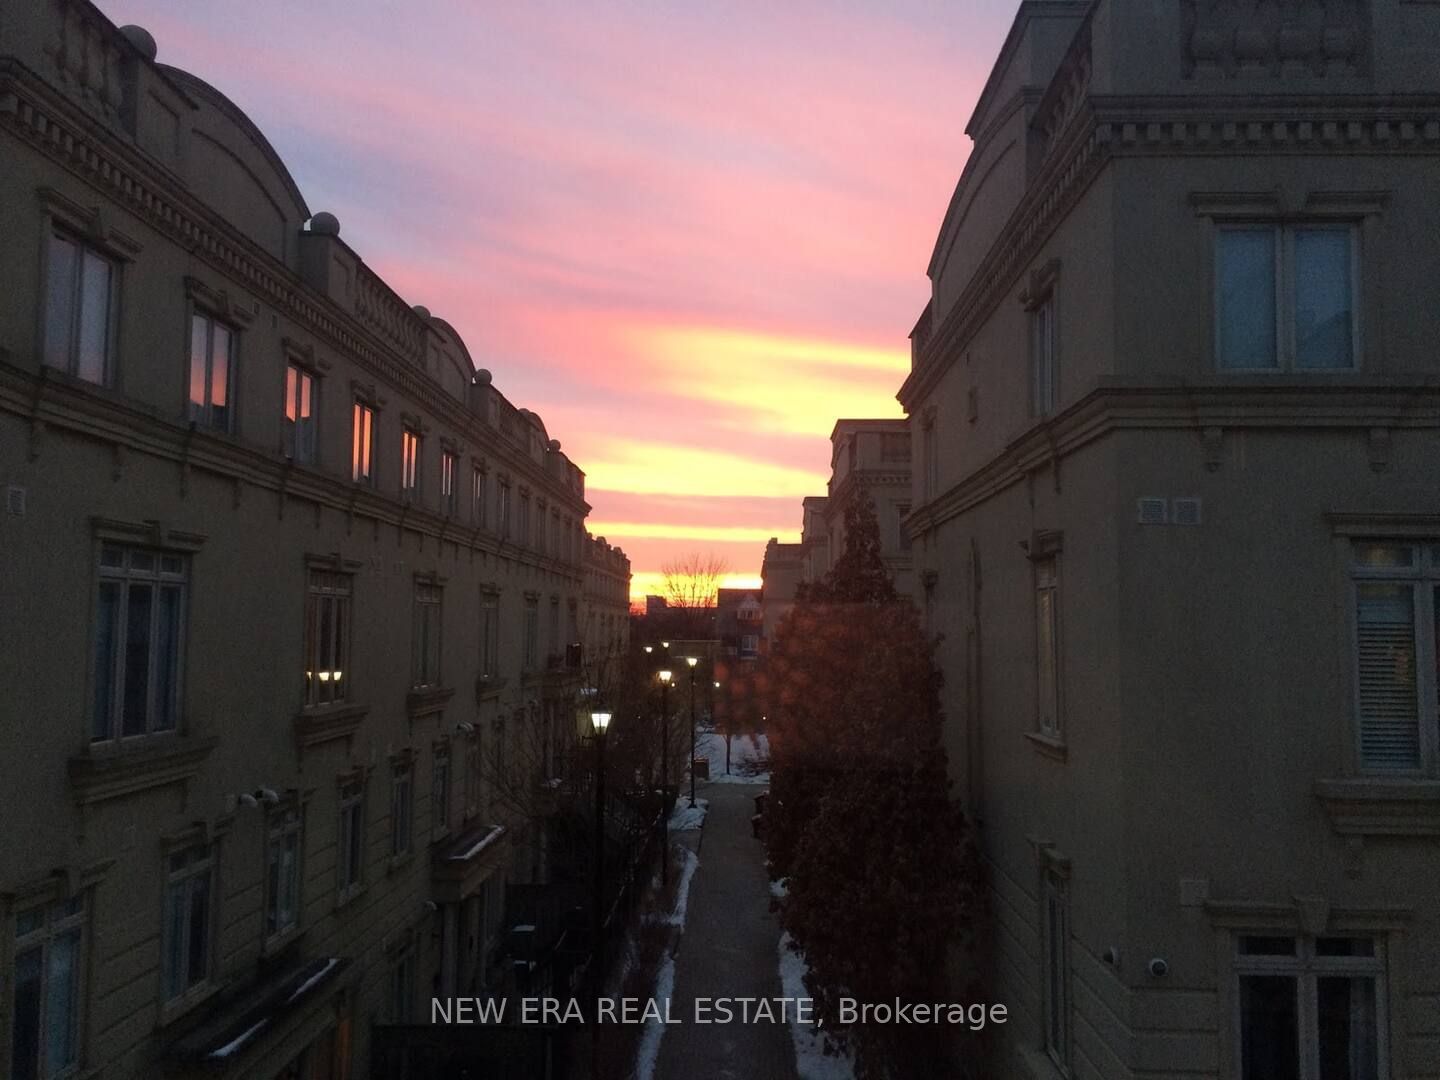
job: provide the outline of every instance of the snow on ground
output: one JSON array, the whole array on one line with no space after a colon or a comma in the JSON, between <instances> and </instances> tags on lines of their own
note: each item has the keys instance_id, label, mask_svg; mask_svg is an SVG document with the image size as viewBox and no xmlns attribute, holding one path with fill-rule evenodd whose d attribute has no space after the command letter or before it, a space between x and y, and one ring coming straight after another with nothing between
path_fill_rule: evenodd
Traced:
<instances>
[{"instance_id":1,"label":"snow on ground","mask_svg":"<svg viewBox=\"0 0 1440 1080\"><path fill-rule=\"evenodd\" d=\"M779 899L786 896L788 889L788 879L782 879L778 880L771 880L769 884L772 897Z\"/></svg>"},{"instance_id":2,"label":"snow on ground","mask_svg":"<svg viewBox=\"0 0 1440 1080\"><path fill-rule=\"evenodd\" d=\"M812 1026L800 1023L792 1016L790 1027L795 1050L797 1071L800 1080L854 1080L853 1062L846 1056L827 1056L824 1052L824 1036ZM779 967L782 986L782 995L788 998L805 998L809 996L803 981L807 968L803 955L791 948L791 936L784 932L779 941ZM776 883L772 883L772 893Z\"/></svg>"},{"instance_id":3,"label":"snow on ground","mask_svg":"<svg viewBox=\"0 0 1440 1080\"><path fill-rule=\"evenodd\" d=\"M662 1038L665 1032L665 1025L659 1018L653 1017L647 1021L639 1044L634 1075L635 1080L653 1080ZM661 916L658 920L683 929L688 912L688 899L691 881L700 859L690 850L682 848L684 864L681 871L674 908L668 916ZM667 952L659 970L652 999L657 1002L670 1000L673 996L675 976L675 960L673 952Z\"/></svg>"},{"instance_id":4,"label":"snow on ground","mask_svg":"<svg viewBox=\"0 0 1440 1080\"><path fill-rule=\"evenodd\" d=\"M769 755L768 738L763 734L753 735L737 735L731 738L730 773L725 772L725 736L713 730L700 733L696 750L697 756L708 760L710 782L764 785L769 783L768 763Z\"/></svg>"},{"instance_id":5,"label":"snow on ground","mask_svg":"<svg viewBox=\"0 0 1440 1080\"><path fill-rule=\"evenodd\" d=\"M669 822L670 832L697 830L702 827L708 808L708 800L697 797L695 807L690 807L688 797L682 794L675 802Z\"/></svg>"}]
</instances>

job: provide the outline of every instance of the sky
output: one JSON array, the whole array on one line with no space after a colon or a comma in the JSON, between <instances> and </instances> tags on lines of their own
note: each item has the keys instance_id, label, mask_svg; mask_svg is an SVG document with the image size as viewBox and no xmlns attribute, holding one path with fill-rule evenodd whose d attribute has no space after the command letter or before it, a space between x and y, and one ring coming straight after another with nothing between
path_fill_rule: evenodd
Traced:
<instances>
[{"instance_id":1,"label":"sky","mask_svg":"<svg viewBox=\"0 0 1440 1080\"><path fill-rule=\"evenodd\" d=\"M113 22L142 24L157 38L159 59L207 80L244 110L278 150L312 210L336 213L345 239L403 298L449 320L510 401L535 412L587 477L590 531L624 548L633 563L632 596L658 591L664 565L692 554L719 555L731 571L725 584L756 586L766 539L798 540L801 497L826 491L830 432L837 417L901 417L894 395L908 370L908 334L929 296L924 268L971 143L962 131L1015 12L1016 0L907 0L592 2L440 0L99 0Z\"/></svg>"}]
</instances>

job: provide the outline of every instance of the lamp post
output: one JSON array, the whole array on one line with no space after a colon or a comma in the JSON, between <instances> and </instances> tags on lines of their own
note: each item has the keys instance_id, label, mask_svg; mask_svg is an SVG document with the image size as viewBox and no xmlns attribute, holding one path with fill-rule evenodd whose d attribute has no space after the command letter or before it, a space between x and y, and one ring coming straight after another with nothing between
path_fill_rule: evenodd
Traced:
<instances>
[{"instance_id":1,"label":"lamp post","mask_svg":"<svg viewBox=\"0 0 1440 1080\"><path fill-rule=\"evenodd\" d=\"M731 769L731 743L733 724L729 711L727 713L727 722L724 735L726 756L725 773L729 776ZM715 691L719 689L721 685L720 680L712 680L712 685L710 691L710 710L712 729L715 725Z\"/></svg>"},{"instance_id":2,"label":"lamp post","mask_svg":"<svg viewBox=\"0 0 1440 1080\"><path fill-rule=\"evenodd\" d=\"M686 656L686 662L690 669L690 732L691 736L690 749L690 807L694 809L696 805L695 782L695 771L696 724L695 701L696 671L698 663L698 658L693 656Z\"/></svg>"},{"instance_id":3,"label":"lamp post","mask_svg":"<svg viewBox=\"0 0 1440 1080\"><path fill-rule=\"evenodd\" d=\"M593 939L591 963L594 970L593 987L597 1004L603 992L604 964L604 921L603 917L604 895L604 849L605 843L604 822L605 766L604 754L606 735L612 716L611 711L597 708L590 713L596 751L595 778L595 875L592 920Z\"/></svg>"},{"instance_id":4,"label":"lamp post","mask_svg":"<svg viewBox=\"0 0 1440 1080\"><path fill-rule=\"evenodd\" d=\"M662 886L668 886L668 818L669 814L668 793L668 735L669 731L668 712L668 689L672 676L671 670L662 670L657 673L661 683L661 694L662 790L662 848L661 852L662 872Z\"/></svg>"}]
</instances>

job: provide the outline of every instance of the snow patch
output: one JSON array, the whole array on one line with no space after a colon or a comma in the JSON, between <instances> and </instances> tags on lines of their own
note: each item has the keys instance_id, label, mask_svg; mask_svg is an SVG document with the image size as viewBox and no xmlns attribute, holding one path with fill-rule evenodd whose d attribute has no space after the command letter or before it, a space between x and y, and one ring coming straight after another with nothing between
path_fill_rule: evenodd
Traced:
<instances>
[{"instance_id":1,"label":"snow patch","mask_svg":"<svg viewBox=\"0 0 1440 1080\"><path fill-rule=\"evenodd\" d=\"M270 1018L267 1015L223 1046L209 1053L207 1057L211 1059L222 1059L227 1058L248 1044L269 1022Z\"/></svg>"},{"instance_id":2,"label":"snow patch","mask_svg":"<svg viewBox=\"0 0 1440 1080\"><path fill-rule=\"evenodd\" d=\"M647 1020L637 1052L634 1080L653 1080L661 1042L667 1026L659 1018L652 1016ZM671 913L655 921L683 929L688 912L688 898L692 879L700 860L695 853L682 848L684 862L677 888L676 902ZM668 1001L673 997L675 976L674 952L666 954L658 973L653 998L654 1002Z\"/></svg>"},{"instance_id":3,"label":"snow patch","mask_svg":"<svg viewBox=\"0 0 1440 1080\"><path fill-rule=\"evenodd\" d=\"M797 1074L801 1080L854 1080L854 1065L849 1056L826 1055L824 1051L824 1035L811 1025L801 1023L792 1017L790 1027L796 1058ZM808 969L802 953L791 948L791 936L787 932L782 934L779 943L779 969L783 995L792 999L810 996L804 985L804 977ZM777 884L772 882L772 893Z\"/></svg>"},{"instance_id":4,"label":"snow patch","mask_svg":"<svg viewBox=\"0 0 1440 1080\"><path fill-rule=\"evenodd\" d=\"M772 880L769 882L770 892L772 896L778 899L786 897L788 890L788 879L781 879L779 880Z\"/></svg>"},{"instance_id":5,"label":"snow patch","mask_svg":"<svg viewBox=\"0 0 1440 1080\"><path fill-rule=\"evenodd\" d=\"M299 985L289 996L286 1001L287 1005L294 1002L314 986L326 978L333 969L341 963L340 958L328 958L325 965Z\"/></svg>"},{"instance_id":6,"label":"snow patch","mask_svg":"<svg viewBox=\"0 0 1440 1080\"><path fill-rule=\"evenodd\" d=\"M710 730L701 734L697 742L696 756L705 759L709 766L709 781L713 783L744 784L769 784L769 771L760 771L769 756L768 738L763 734L752 735L746 734L734 735L731 740L730 773L725 772L726 751L724 734Z\"/></svg>"},{"instance_id":7,"label":"snow patch","mask_svg":"<svg viewBox=\"0 0 1440 1080\"><path fill-rule=\"evenodd\" d=\"M683 796L676 800L669 822L669 830L673 832L695 830L702 828L708 808L708 800L697 798L695 807L690 806L687 797Z\"/></svg>"}]
</instances>

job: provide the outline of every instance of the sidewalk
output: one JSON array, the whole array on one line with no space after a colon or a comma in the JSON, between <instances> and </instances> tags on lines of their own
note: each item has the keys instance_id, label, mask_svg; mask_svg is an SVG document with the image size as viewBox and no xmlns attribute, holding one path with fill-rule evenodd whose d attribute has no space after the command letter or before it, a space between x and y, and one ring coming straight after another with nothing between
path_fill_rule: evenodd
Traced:
<instances>
[{"instance_id":1,"label":"sidewalk","mask_svg":"<svg viewBox=\"0 0 1440 1080\"><path fill-rule=\"evenodd\" d=\"M779 926L769 910L770 896L762 843L751 836L753 797L764 789L753 785L710 783L700 789L710 804L703 832L680 834L683 840L699 837L700 862L691 885L686 926L675 956L675 982L671 1013L680 1022L665 1028L654 1080L795 1080L796 1075L789 1023L772 1023L695 1024L695 998L777 998L782 994L777 965Z\"/></svg>"}]
</instances>

